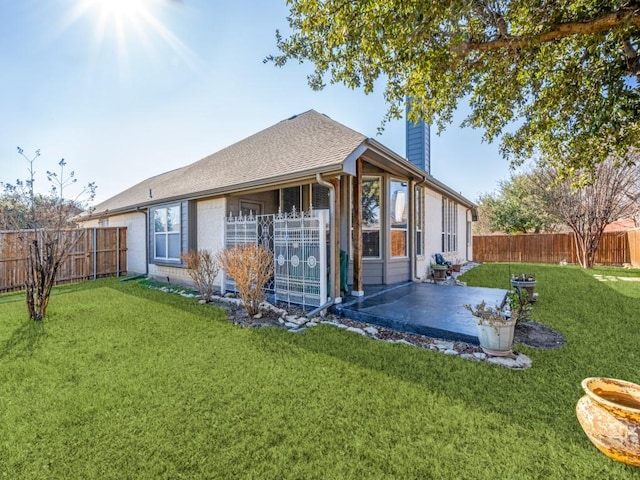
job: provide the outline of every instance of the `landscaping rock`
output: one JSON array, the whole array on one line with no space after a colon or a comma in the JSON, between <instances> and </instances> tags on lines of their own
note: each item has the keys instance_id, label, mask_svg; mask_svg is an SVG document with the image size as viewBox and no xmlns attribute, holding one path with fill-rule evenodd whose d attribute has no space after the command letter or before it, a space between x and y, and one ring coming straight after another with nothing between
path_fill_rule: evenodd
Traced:
<instances>
[{"instance_id":1,"label":"landscaping rock","mask_svg":"<svg viewBox=\"0 0 640 480\"><path fill-rule=\"evenodd\" d=\"M519 367L515 359L507 357L495 357L491 356L485 360L489 363L509 368L519 368Z\"/></svg>"},{"instance_id":2,"label":"landscaping rock","mask_svg":"<svg viewBox=\"0 0 640 480\"><path fill-rule=\"evenodd\" d=\"M460 358L467 359L465 360L479 361L480 359L473 354L469 353L464 353L460 355Z\"/></svg>"},{"instance_id":3,"label":"landscaping rock","mask_svg":"<svg viewBox=\"0 0 640 480\"><path fill-rule=\"evenodd\" d=\"M299 327L299 325L291 322L285 322L284 325L287 329L298 329Z\"/></svg>"},{"instance_id":4,"label":"landscaping rock","mask_svg":"<svg viewBox=\"0 0 640 480\"><path fill-rule=\"evenodd\" d=\"M365 336L366 336L366 334L364 330L360 328L352 327L348 327L347 330L348 331L359 334Z\"/></svg>"},{"instance_id":5,"label":"landscaping rock","mask_svg":"<svg viewBox=\"0 0 640 480\"><path fill-rule=\"evenodd\" d=\"M263 316L262 312L260 312L256 314L252 317L255 319L259 319L263 317Z\"/></svg>"},{"instance_id":6,"label":"landscaping rock","mask_svg":"<svg viewBox=\"0 0 640 480\"><path fill-rule=\"evenodd\" d=\"M308 321L310 322L307 322L305 326L308 327L314 327L318 325L319 324L313 321Z\"/></svg>"},{"instance_id":7,"label":"landscaping rock","mask_svg":"<svg viewBox=\"0 0 640 480\"><path fill-rule=\"evenodd\" d=\"M207 302L206 300L202 299L197 303L202 304L206 304Z\"/></svg>"},{"instance_id":8,"label":"landscaping rock","mask_svg":"<svg viewBox=\"0 0 640 480\"><path fill-rule=\"evenodd\" d=\"M475 352L474 351L473 356L477 358L475 359L482 360L486 360L487 356L488 355L483 352Z\"/></svg>"},{"instance_id":9,"label":"landscaping rock","mask_svg":"<svg viewBox=\"0 0 640 480\"><path fill-rule=\"evenodd\" d=\"M444 351L444 354L448 355L457 356L458 354L458 352L456 350L452 349L448 349Z\"/></svg>"},{"instance_id":10,"label":"landscaping rock","mask_svg":"<svg viewBox=\"0 0 640 480\"><path fill-rule=\"evenodd\" d=\"M532 365L532 360L527 356L523 354L518 354L515 360L519 367L522 368L530 368Z\"/></svg>"},{"instance_id":11,"label":"landscaping rock","mask_svg":"<svg viewBox=\"0 0 640 480\"><path fill-rule=\"evenodd\" d=\"M363 329L366 333L372 336L377 336L379 332L377 328L370 326L368 326Z\"/></svg>"},{"instance_id":12,"label":"landscaping rock","mask_svg":"<svg viewBox=\"0 0 640 480\"><path fill-rule=\"evenodd\" d=\"M307 330L305 329L307 328L291 328L293 329L288 329L288 332L293 333L301 333Z\"/></svg>"},{"instance_id":13,"label":"landscaping rock","mask_svg":"<svg viewBox=\"0 0 640 480\"><path fill-rule=\"evenodd\" d=\"M434 344L438 349L443 351L450 350L454 348L454 346L453 342L451 342L438 340L434 342Z\"/></svg>"}]
</instances>

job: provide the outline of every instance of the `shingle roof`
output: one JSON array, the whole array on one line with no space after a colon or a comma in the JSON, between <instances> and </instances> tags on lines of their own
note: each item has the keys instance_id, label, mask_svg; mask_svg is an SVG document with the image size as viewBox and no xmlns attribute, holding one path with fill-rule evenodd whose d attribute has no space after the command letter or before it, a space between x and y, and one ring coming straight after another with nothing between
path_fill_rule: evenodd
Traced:
<instances>
[{"instance_id":1,"label":"shingle roof","mask_svg":"<svg viewBox=\"0 0 640 480\"><path fill-rule=\"evenodd\" d=\"M193 197L203 193L232 191L238 185L267 184L279 177L318 170L327 170L333 167L339 168L344 160L368 138L312 109L299 115L289 118L187 166L147 179L95 206L95 213L112 212L181 197Z\"/></svg>"}]
</instances>

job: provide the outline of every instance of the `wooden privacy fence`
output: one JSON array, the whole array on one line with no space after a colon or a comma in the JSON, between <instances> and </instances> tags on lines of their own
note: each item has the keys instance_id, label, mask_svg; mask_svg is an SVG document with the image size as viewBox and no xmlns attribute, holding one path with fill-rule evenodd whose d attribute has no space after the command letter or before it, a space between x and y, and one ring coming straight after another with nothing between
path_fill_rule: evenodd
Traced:
<instances>
[{"instance_id":1,"label":"wooden privacy fence","mask_svg":"<svg viewBox=\"0 0 640 480\"><path fill-rule=\"evenodd\" d=\"M70 253L60 267L56 279L57 284L111 276L118 276L127 272L127 266L126 227L106 227L104 228L76 229L65 231L65 235L69 235L74 244ZM0 233L0 292L5 292L23 289L25 280L25 243L26 239L33 236L33 232L23 231L5 231Z\"/></svg>"},{"instance_id":2,"label":"wooden privacy fence","mask_svg":"<svg viewBox=\"0 0 640 480\"><path fill-rule=\"evenodd\" d=\"M578 263L573 233L560 233L556 234L489 235L473 237L473 260L480 262L506 262L543 263L558 263L564 261L568 263ZM630 263L636 267L640 267L640 230L636 229L628 232L608 232L604 234L595 257L595 264L612 265L621 265L625 263Z\"/></svg>"}]
</instances>

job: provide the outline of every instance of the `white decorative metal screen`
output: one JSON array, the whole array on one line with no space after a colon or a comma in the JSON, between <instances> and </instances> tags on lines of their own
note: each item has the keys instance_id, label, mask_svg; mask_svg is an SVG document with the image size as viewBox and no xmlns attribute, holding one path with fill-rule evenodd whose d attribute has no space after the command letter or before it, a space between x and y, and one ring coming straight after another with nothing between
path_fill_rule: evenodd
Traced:
<instances>
[{"instance_id":1,"label":"white decorative metal screen","mask_svg":"<svg viewBox=\"0 0 640 480\"><path fill-rule=\"evenodd\" d=\"M275 292L276 300L291 303L314 306L319 306L325 303L327 297L326 226L326 212L322 211L303 212L299 214L294 210L291 214L277 214L274 223Z\"/></svg>"},{"instance_id":2,"label":"white decorative metal screen","mask_svg":"<svg viewBox=\"0 0 640 480\"><path fill-rule=\"evenodd\" d=\"M327 289L326 227L328 214L324 211L314 211L299 213L294 210L292 213L279 213L275 215L267 215L229 216L226 221L225 244L227 248L239 245L254 243L260 244L274 253L274 276L266 289L274 294L276 301L312 306L320 306L326 302ZM235 281L225 275L224 288L228 291L236 291Z\"/></svg>"}]
</instances>

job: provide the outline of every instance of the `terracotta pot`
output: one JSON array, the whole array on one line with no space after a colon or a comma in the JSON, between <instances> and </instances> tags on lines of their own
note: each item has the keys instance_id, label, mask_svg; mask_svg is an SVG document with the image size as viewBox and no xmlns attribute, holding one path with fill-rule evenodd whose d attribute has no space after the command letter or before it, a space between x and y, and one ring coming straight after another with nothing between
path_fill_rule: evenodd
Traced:
<instances>
[{"instance_id":1,"label":"terracotta pot","mask_svg":"<svg viewBox=\"0 0 640 480\"><path fill-rule=\"evenodd\" d=\"M584 431L593 444L604 454L617 461L636 466L640 466L640 386L633 383L615 379L598 377L591 377L582 381L582 387L586 394L578 402L576 408L577 417Z\"/></svg>"}]
</instances>

